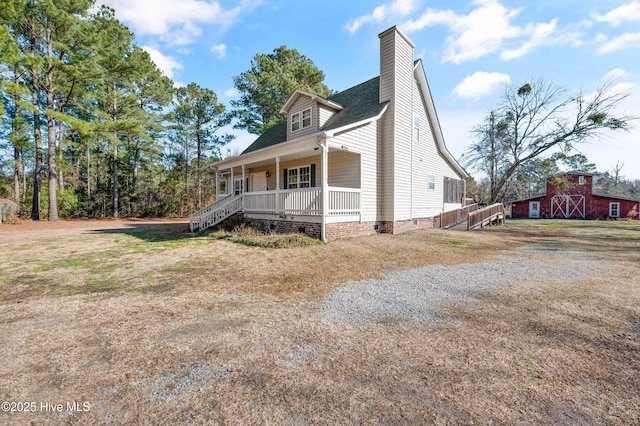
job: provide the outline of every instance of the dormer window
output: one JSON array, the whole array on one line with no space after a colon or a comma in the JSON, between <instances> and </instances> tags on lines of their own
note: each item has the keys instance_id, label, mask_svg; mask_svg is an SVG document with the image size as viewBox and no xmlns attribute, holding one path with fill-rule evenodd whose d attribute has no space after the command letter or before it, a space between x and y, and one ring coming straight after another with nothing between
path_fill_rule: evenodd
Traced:
<instances>
[{"instance_id":1,"label":"dormer window","mask_svg":"<svg viewBox=\"0 0 640 426\"><path fill-rule=\"evenodd\" d=\"M311 110L310 108L303 111L302 112L302 128L305 128L311 126Z\"/></svg>"},{"instance_id":2,"label":"dormer window","mask_svg":"<svg viewBox=\"0 0 640 426\"><path fill-rule=\"evenodd\" d=\"M291 120L291 130L294 131L299 130L300 128L300 113L296 113L292 115Z\"/></svg>"},{"instance_id":3,"label":"dormer window","mask_svg":"<svg viewBox=\"0 0 640 426\"><path fill-rule=\"evenodd\" d=\"M291 115L291 132L296 131L301 128L305 128L310 127L312 123L311 116L311 108L309 108L304 110L300 113L296 113Z\"/></svg>"}]
</instances>

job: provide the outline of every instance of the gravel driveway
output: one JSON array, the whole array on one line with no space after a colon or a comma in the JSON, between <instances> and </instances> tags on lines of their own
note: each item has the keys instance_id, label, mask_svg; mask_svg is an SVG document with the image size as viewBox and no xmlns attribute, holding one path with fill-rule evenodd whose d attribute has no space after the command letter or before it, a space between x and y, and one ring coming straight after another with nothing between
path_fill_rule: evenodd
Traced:
<instances>
[{"instance_id":1,"label":"gravel driveway","mask_svg":"<svg viewBox=\"0 0 640 426\"><path fill-rule=\"evenodd\" d=\"M602 271L606 268L583 252L560 252L552 247L541 245L528 245L501 256L494 261L470 264L461 264L449 266L433 265L393 272L386 275L384 279L370 279L349 282L343 287L337 289L325 297L321 312L323 316L331 321L353 323L406 321L418 323L430 323L444 318L444 308L449 305L464 303L473 298L478 293L517 284L521 280L533 280L541 282L552 280L578 279Z\"/></svg>"}]
</instances>

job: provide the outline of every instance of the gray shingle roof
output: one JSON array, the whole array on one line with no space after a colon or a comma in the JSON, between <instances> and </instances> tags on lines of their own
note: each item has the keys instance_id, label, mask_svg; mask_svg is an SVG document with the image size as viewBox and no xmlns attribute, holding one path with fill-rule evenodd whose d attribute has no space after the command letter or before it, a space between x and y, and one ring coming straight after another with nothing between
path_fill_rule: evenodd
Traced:
<instances>
[{"instance_id":1,"label":"gray shingle roof","mask_svg":"<svg viewBox=\"0 0 640 426\"><path fill-rule=\"evenodd\" d=\"M321 130L332 130L376 116L382 111L386 103L379 103L379 77L374 78L331 96L328 99L341 105L343 108L330 118ZM242 154L245 154L278 144L286 141L287 131L287 122L285 121L270 128L255 140Z\"/></svg>"},{"instance_id":2,"label":"gray shingle roof","mask_svg":"<svg viewBox=\"0 0 640 426\"><path fill-rule=\"evenodd\" d=\"M255 151L274 145L281 143L286 141L287 133L287 123L288 122L284 121L273 126L268 129L261 135L248 147L241 154L246 154Z\"/></svg>"},{"instance_id":3,"label":"gray shingle roof","mask_svg":"<svg viewBox=\"0 0 640 426\"><path fill-rule=\"evenodd\" d=\"M330 97L328 99L343 106L343 109L329 119L322 130L332 130L376 116L382 111L386 103L379 103L379 76Z\"/></svg>"}]
</instances>

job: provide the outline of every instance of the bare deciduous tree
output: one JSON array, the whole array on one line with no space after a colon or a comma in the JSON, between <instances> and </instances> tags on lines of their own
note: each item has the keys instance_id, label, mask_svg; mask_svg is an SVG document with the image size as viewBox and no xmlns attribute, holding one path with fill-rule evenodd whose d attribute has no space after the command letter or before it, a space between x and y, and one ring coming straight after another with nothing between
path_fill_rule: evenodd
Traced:
<instances>
[{"instance_id":1,"label":"bare deciduous tree","mask_svg":"<svg viewBox=\"0 0 640 426\"><path fill-rule=\"evenodd\" d=\"M502 200L510 183L526 165L551 150L558 149L568 153L578 144L595 137L602 137L602 130L628 130L630 121L635 118L628 116L617 116L613 111L628 95L623 92L615 91L613 81L606 82L593 93L580 92L568 97L565 90L554 83L540 79L519 87L507 86L500 106L490 112L488 118L474 130L477 141L470 146L465 157L465 165L471 169L486 173L490 181L491 203Z\"/></svg>"}]
</instances>

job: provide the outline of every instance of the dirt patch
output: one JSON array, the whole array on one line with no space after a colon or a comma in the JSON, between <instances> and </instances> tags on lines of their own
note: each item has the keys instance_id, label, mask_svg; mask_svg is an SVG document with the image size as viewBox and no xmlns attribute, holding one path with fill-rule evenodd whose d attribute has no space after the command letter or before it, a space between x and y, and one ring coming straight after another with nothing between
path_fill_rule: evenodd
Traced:
<instances>
[{"instance_id":1,"label":"dirt patch","mask_svg":"<svg viewBox=\"0 0 640 426\"><path fill-rule=\"evenodd\" d=\"M0 227L0 360L0 400L35 403L35 411L0 413L2 424L314 424L637 424L640 420L640 291L637 285L640 261L640 224L618 222L514 221L505 226L472 233L434 230L344 240L323 246L288 249L263 249L187 235L185 222L142 221L72 222L61 225L24 224L35 228ZM383 322L350 324L331 321L321 315L322 297L351 280L376 278L389 271L434 264L451 265L490 261L507 256L529 257L549 269L542 278L514 276L512 284L478 294L462 303L443 306L444 319L430 324ZM603 272L552 275L563 263L588 259L603 265Z\"/></svg>"}]
</instances>

